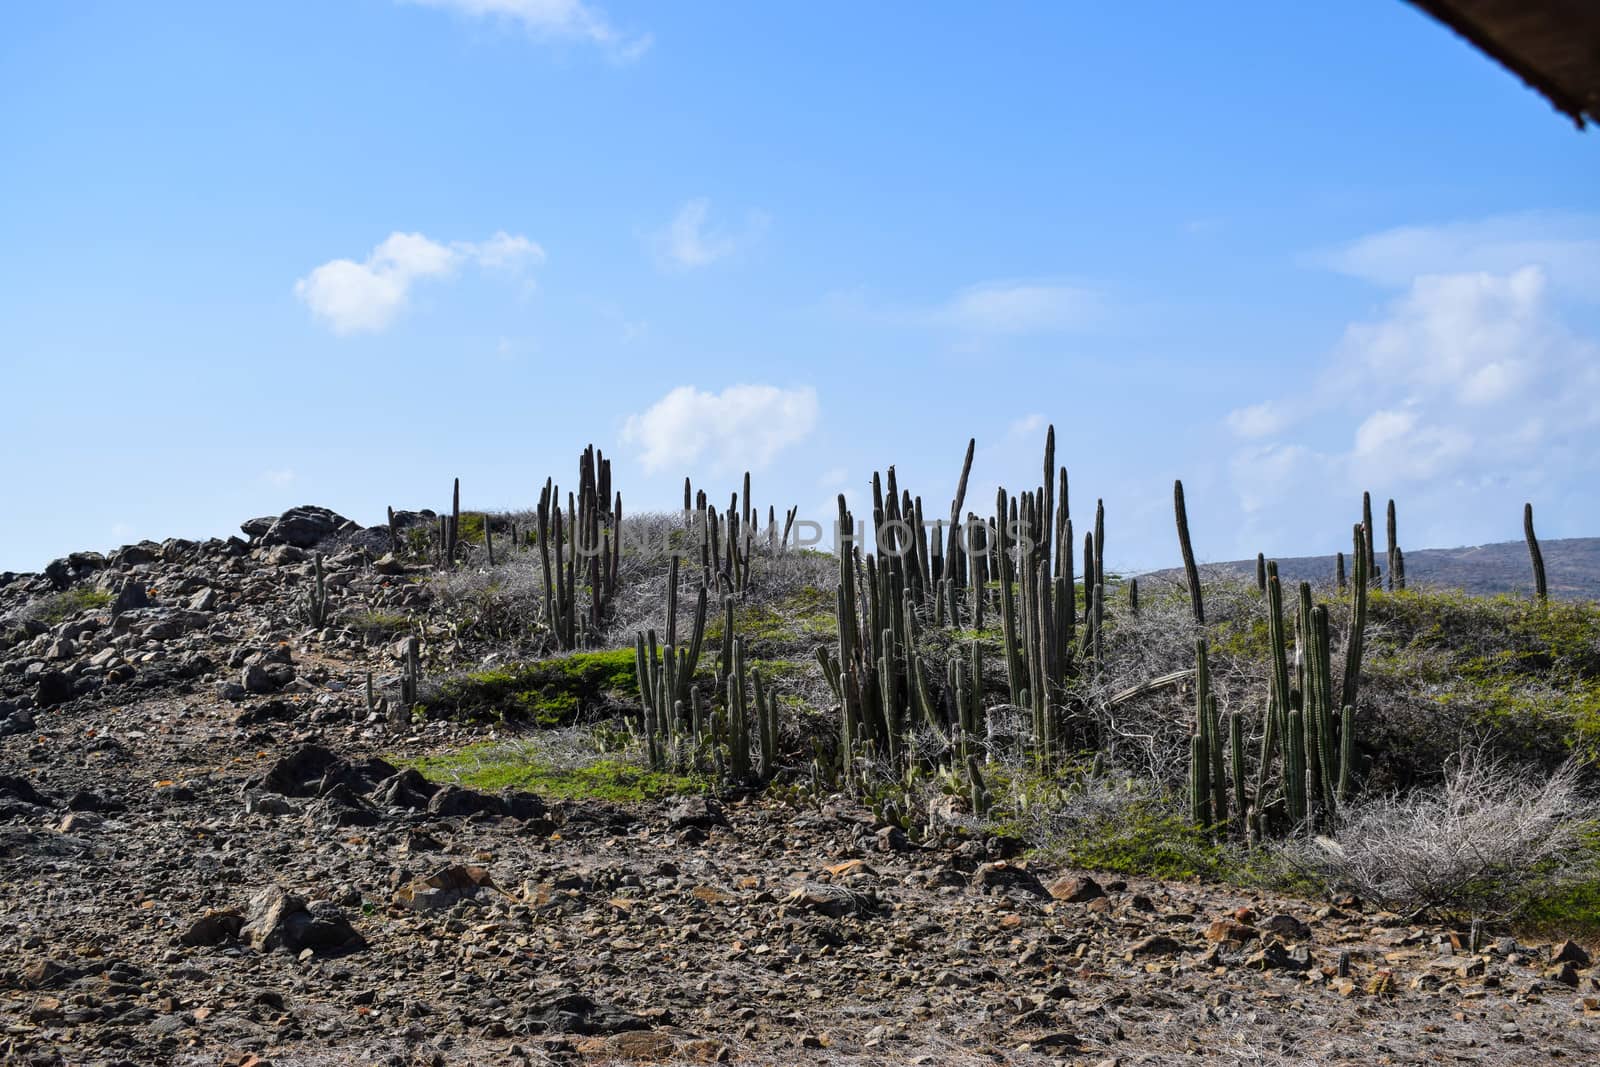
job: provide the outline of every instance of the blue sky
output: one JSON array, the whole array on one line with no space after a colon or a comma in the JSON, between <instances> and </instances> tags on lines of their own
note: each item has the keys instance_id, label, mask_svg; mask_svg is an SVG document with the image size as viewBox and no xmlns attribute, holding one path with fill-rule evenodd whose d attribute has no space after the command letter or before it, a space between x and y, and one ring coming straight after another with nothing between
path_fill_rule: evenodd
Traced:
<instances>
[{"instance_id":1,"label":"blue sky","mask_svg":"<svg viewBox=\"0 0 1600 1067\"><path fill-rule=\"evenodd\" d=\"M1110 562L1129 569L1172 563L1171 479L1185 479L1198 554L1211 560L1342 547L1364 488L1399 501L1402 544L1415 548L1517 538L1522 500L1534 500L1544 537L1600 534L1600 208L1600 139L1579 132L1509 74L1400 0L1318 5L1232 4L660 4L566 0L282 0L273 4L83 3L20 6L0 38L0 463L0 569L35 569L64 552L152 537L226 535L243 519L314 501L370 524L386 507L442 506L459 475L466 507L529 506L547 473L574 482L577 452L591 440L611 455L628 510L676 506L685 472L722 500L750 464L759 500L827 519L838 490L863 500L872 469L889 465L937 511L946 507L967 437L979 439L974 495L1035 485L1045 422L1056 424L1078 514L1106 498Z\"/></svg>"}]
</instances>

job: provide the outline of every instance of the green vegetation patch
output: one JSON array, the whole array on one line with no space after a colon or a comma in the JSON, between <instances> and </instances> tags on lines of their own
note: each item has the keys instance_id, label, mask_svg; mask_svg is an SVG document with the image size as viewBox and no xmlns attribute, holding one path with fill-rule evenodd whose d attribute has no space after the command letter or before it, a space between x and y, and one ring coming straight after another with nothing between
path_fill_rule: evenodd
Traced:
<instances>
[{"instance_id":1,"label":"green vegetation patch","mask_svg":"<svg viewBox=\"0 0 1600 1067\"><path fill-rule=\"evenodd\" d=\"M1368 612L1379 635L1367 669L1407 682L1428 684L1438 704L1461 711L1472 727L1490 731L1510 751L1551 762L1571 749L1586 758L1600 757L1600 605L1592 602L1537 601L1506 595L1485 598L1456 591L1428 590L1373 594Z\"/></svg>"},{"instance_id":2,"label":"green vegetation patch","mask_svg":"<svg viewBox=\"0 0 1600 1067\"><path fill-rule=\"evenodd\" d=\"M734 632L748 642L787 643L837 635L836 596L834 591L808 587L774 605L747 604L735 607ZM724 617L720 612L708 612L705 640L709 648L718 648L722 639Z\"/></svg>"},{"instance_id":3,"label":"green vegetation patch","mask_svg":"<svg viewBox=\"0 0 1600 1067\"><path fill-rule=\"evenodd\" d=\"M1185 819L1154 805L1128 812L1112 826L1101 827L1101 832L1071 837L1060 850L1065 860L1072 865L1084 868L1165 879L1185 879L1226 880L1233 874L1234 858L1230 851L1213 843Z\"/></svg>"},{"instance_id":4,"label":"green vegetation patch","mask_svg":"<svg viewBox=\"0 0 1600 1067\"><path fill-rule=\"evenodd\" d=\"M409 765L434 782L451 783L487 792L513 789L531 792L553 799L594 799L615 802L636 802L673 795L706 792L710 785L702 776L655 772L622 760L608 758L574 766L562 766L539 757L525 746L485 743L409 761Z\"/></svg>"},{"instance_id":5,"label":"green vegetation patch","mask_svg":"<svg viewBox=\"0 0 1600 1067\"><path fill-rule=\"evenodd\" d=\"M484 670L446 679L427 703L428 713L478 720L519 721L547 727L570 724L584 715L620 701L636 700L638 696L635 654L631 648L611 651L578 653L565 657Z\"/></svg>"},{"instance_id":6,"label":"green vegetation patch","mask_svg":"<svg viewBox=\"0 0 1600 1067\"><path fill-rule=\"evenodd\" d=\"M47 625L55 625L81 612L105 607L112 602L112 594L106 591L80 586L55 594L40 602L31 613L34 620Z\"/></svg>"},{"instance_id":7,"label":"green vegetation patch","mask_svg":"<svg viewBox=\"0 0 1600 1067\"><path fill-rule=\"evenodd\" d=\"M459 516L457 531L457 539L459 543L468 543L481 544L484 539L485 516L480 513L464 513Z\"/></svg>"}]
</instances>

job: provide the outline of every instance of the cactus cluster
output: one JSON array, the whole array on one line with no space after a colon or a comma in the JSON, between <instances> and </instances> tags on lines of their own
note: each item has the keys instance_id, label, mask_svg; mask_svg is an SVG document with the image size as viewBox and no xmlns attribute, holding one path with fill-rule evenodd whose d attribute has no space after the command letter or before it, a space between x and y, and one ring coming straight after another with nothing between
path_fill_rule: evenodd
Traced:
<instances>
[{"instance_id":1,"label":"cactus cluster","mask_svg":"<svg viewBox=\"0 0 1600 1067\"><path fill-rule=\"evenodd\" d=\"M560 487L547 477L537 505L537 540L542 564L547 624L559 647L569 650L595 641L600 634L609 598L615 593L620 566L622 502L620 491L612 495L610 462L591 445L580 456L578 492L568 492L565 512L561 506ZM580 612L580 590L588 590L587 612Z\"/></svg>"},{"instance_id":2,"label":"cactus cluster","mask_svg":"<svg viewBox=\"0 0 1600 1067\"><path fill-rule=\"evenodd\" d=\"M1331 827L1352 794L1357 776L1356 705L1365 634L1371 553L1369 528L1363 522L1352 528L1354 569L1349 584L1351 601L1341 672L1335 676L1328 606L1315 603L1310 582L1299 583L1291 664L1282 590L1276 562L1258 556L1257 581L1266 594L1270 673L1264 726L1253 789L1248 785L1243 724L1237 712L1221 717L1211 690L1206 637L1196 638L1194 727L1191 733L1187 804L1196 826L1253 840L1294 828L1313 832ZM1391 519L1391 574L1403 573ZM1345 593L1344 555L1338 557L1339 592ZM1369 497L1363 511L1370 514Z\"/></svg>"},{"instance_id":3,"label":"cactus cluster","mask_svg":"<svg viewBox=\"0 0 1600 1067\"><path fill-rule=\"evenodd\" d=\"M698 552L703 585L725 595L730 594L742 597L748 588L752 571L752 551L764 538L769 552L777 552L786 547L798 514L798 507L787 510L780 534L775 507L768 505L766 531L760 529L760 510L753 501L750 471L743 475L742 492L733 493L726 511L721 512L711 505L705 492L694 490L688 477L684 480L683 509L685 533Z\"/></svg>"},{"instance_id":4,"label":"cactus cluster","mask_svg":"<svg viewBox=\"0 0 1600 1067\"><path fill-rule=\"evenodd\" d=\"M1098 500L1091 528L1075 539L1066 467L1056 465L1054 427L1046 435L1041 484L1015 495L1000 487L987 518L966 508L976 441L968 444L947 515L928 522L922 499L899 486L894 466L872 476L871 534L839 494L835 642L817 649L818 662L838 704L837 740L816 745L809 773L817 786L860 781L866 764L903 781L932 770L961 785L980 816L993 804L986 767L994 735L990 695L1004 686L1005 703L1027 723L1017 740L1036 767L1051 774L1095 739L1084 713L1194 682L1187 799L1193 821L1211 832L1249 840L1299 829L1320 831L1333 826L1359 780L1357 699L1370 587L1379 583L1370 494L1363 494L1361 522L1353 526L1349 557L1337 554L1337 595L1350 597L1348 630L1335 643L1329 608L1301 581L1289 611L1276 562L1257 554L1254 585L1265 601L1270 654L1259 750L1246 754L1253 714L1221 708L1212 685L1204 603L1181 480L1174 482L1174 514L1195 636L1195 666L1113 693L1103 692L1109 615L1140 612L1138 582L1128 581L1126 598L1108 598L1105 508ZM769 783L780 772L779 696L769 677L746 663L746 643L735 631L735 604L750 588L759 544L774 552L787 547L798 512L767 507L764 524L747 472L723 511L684 479L684 529L670 532L665 633L649 630L634 635L640 706L637 727L653 766L711 766L721 779L740 784ZM543 563L545 623L561 649L593 644L602 634L621 564L621 495L611 490L611 464L591 445L580 457L578 490L563 497L552 479L545 482L531 539ZM712 679L698 673L712 599L722 604L721 648ZM1386 508L1388 589L1406 588L1394 500ZM460 485L455 481L450 515L440 518L440 561L459 558ZM327 619L328 599L319 555L305 613L313 621ZM401 703L415 704L419 675L417 639L408 641ZM1547 595L1530 505L1523 515L1538 597ZM679 639L679 598L695 598L687 639ZM495 540L486 514L484 553L494 561ZM986 678L985 641L1000 661ZM997 627L979 638L958 633ZM524 543L511 523L514 551Z\"/></svg>"},{"instance_id":5,"label":"cactus cluster","mask_svg":"<svg viewBox=\"0 0 1600 1067\"><path fill-rule=\"evenodd\" d=\"M313 567L312 582L301 605L301 618L313 628L320 629L326 626L332 614L331 603L327 588L322 553L313 553L312 561Z\"/></svg>"},{"instance_id":6,"label":"cactus cluster","mask_svg":"<svg viewBox=\"0 0 1600 1067\"><path fill-rule=\"evenodd\" d=\"M678 643L677 606L680 571L677 556L669 564L665 642L661 644L657 630L652 629L635 635L636 670L641 700L641 729L652 766L664 764L668 750L685 739L697 747L704 741L704 723L699 694L693 685L702 649L708 610L708 591L702 586L698 591L688 642Z\"/></svg>"},{"instance_id":7,"label":"cactus cluster","mask_svg":"<svg viewBox=\"0 0 1600 1067\"><path fill-rule=\"evenodd\" d=\"M1069 682L1097 676L1103 663L1107 607L1104 561L1105 525L1103 504L1097 506L1094 527L1083 536L1081 609L1077 595L1076 550L1065 469L1055 466L1053 426L1047 433L1041 485L1017 495L998 489L994 513L985 520L964 509L975 443L969 442L948 515L928 523L922 500L899 487L894 468L873 477L871 551L867 551L864 522L859 524L842 494L838 499L839 579L836 589L837 644L818 649L818 658L840 708L839 760L830 770L847 779L862 759L888 764L897 773L917 773L932 753L948 756L952 774L965 773L975 808L986 809L990 798L981 768L990 729L981 642L971 639L961 655L940 655L947 642L929 640L928 630L980 629L998 613L1001 661L1010 703L1028 714L1028 749L1041 766L1050 766L1072 746L1067 727L1078 701ZM908 745L912 733L929 735L933 745ZM1130 592L1130 610L1137 610L1137 592Z\"/></svg>"}]
</instances>

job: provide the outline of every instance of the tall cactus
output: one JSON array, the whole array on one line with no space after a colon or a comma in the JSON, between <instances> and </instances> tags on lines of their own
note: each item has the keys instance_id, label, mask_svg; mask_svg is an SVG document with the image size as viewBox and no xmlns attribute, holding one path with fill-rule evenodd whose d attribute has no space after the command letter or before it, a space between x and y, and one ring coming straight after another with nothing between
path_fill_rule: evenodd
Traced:
<instances>
[{"instance_id":1,"label":"tall cactus","mask_svg":"<svg viewBox=\"0 0 1600 1067\"><path fill-rule=\"evenodd\" d=\"M1375 531L1373 519L1370 492L1363 491L1362 528L1364 532L1364 537L1362 549L1365 555L1369 580L1378 576L1374 547Z\"/></svg>"},{"instance_id":2,"label":"tall cactus","mask_svg":"<svg viewBox=\"0 0 1600 1067\"><path fill-rule=\"evenodd\" d=\"M1181 480L1174 480L1174 507L1177 530L1193 615L1196 624L1204 625L1205 620L1199 574L1191 541L1183 488Z\"/></svg>"},{"instance_id":3,"label":"tall cactus","mask_svg":"<svg viewBox=\"0 0 1600 1067\"><path fill-rule=\"evenodd\" d=\"M1196 638L1195 695L1195 728L1191 738L1189 789L1191 811L1194 823L1201 827L1208 827L1217 821L1213 806L1214 791L1213 786L1214 763L1211 748L1212 740L1210 722L1214 706L1210 691L1207 643L1204 637Z\"/></svg>"},{"instance_id":4,"label":"tall cactus","mask_svg":"<svg viewBox=\"0 0 1600 1067\"><path fill-rule=\"evenodd\" d=\"M406 640L404 656L404 668L401 684L401 703L408 710L418 702L421 676L419 654L419 638L412 634Z\"/></svg>"},{"instance_id":5,"label":"tall cactus","mask_svg":"<svg viewBox=\"0 0 1600 1067\"><path fill-rule=\"evenodd\" d=\"M1352 586L1352 599L1349 626L1346 636L1342 686L1339 701L1339 707L1354 707L1357 703L1361 662L1363 653L1367 611L1368 562L1364 547L1365 530L1359 525L1353 528L1353 558L1355 563Z\"/></svg>"},{"instance_id":6,"label":"tall cactus","mask_svg":"<svg viewBox=\"0 0 1600 1067\"><path fill-rule=\"evenodd\" d=\"M1542 603L1547 600L1548 595L1545 566L1540 546L1534 530L1533 511L1531 503L1525 503L1523 518L1524 533L1530 555L1534 584L1535 598Z\"/></svg>"},{"instance_id":7,"label":"tall cactus","mask_svg":"<svg viewBox=\"0 0 1600 1067\"><path fill-rule=\"evenodd\" d=\"M326 625L331 615L331 601L328 595L322 553L313 553L313 578L311 586L302 604L301 613L305 621L314 628L321 629Z\"/></svg>"},{"instance_id":8,"label":"tall cactus","mask_svg":"<svg viewBox=\"0 0 1600 1067\"><path fill-rule=\"evenodd\" d=\"M1387 587L1389 591L1393 591L1397 588L1396 583L1397 558L1399 551L1397 536L1397 527L1395 502L1391 497L1386 504L1386 546Z\"/></svg>"}]
</instances>

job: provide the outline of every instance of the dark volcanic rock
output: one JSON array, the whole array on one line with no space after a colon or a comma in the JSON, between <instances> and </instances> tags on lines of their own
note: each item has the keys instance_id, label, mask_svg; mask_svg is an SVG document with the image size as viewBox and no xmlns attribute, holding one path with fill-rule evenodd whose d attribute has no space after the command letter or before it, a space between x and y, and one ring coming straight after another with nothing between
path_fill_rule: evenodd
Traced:
<instances>
[{"instance_id":1,"label":"dark volcanic rock","mask_svg":"<svg viewBox=\"0 0 1600 1067\"><path fill-rule=\"evenodd\" d=\"M39 673L33 700L40 707L51 707L62 704L72 699L74 692L74 685L71 678L62 672L50 670Z\"/></svg>"},{"instance_id":2,"label":"dark volcanic rock","mask_svg":"<svg viewBox=\"0 0 1600 1067\"><path fill-rule=\"evenodd\" d=\"M647 1029L649 1025L645 1019L607 1004L597 1002L590 997L574 990L562 990L539 999L529 1007L523 1017L523 1023L534 1032L586 1035L610 1034L624 1031Z\"/></svg>"},{"instance_id":3,"label":"dark volcanic rock","mask_svg":"<svg viewBox=\"0 0 1600 1067\"><path fill-rule=\"evenodd\" d=\"M727 827L729 823L721 805L711 798L703 796L690 796L673 803L667 812L667 823L674 829L696 828L708 829L714 826Z\"/></svg>"},{"instance_id":4,"label":"dark volcanic rock","mask_svg":"<svg viewBox=\"0 0 1600 1067\"><path fill-rule=\"evenodd\" d=\"M111 614L115 617L129 611L145 608L151 604L145 585L136 581L129 581L122 584L111 606Z\"/></svg>"},{"instance_id":5,"label":"dark volcanic rock","mask_svg":"<svg viewBox=\"0 0 1600 1067\"><path fill-rule=\"evenodd\" d=\"M50 798L40 792L28 781L20 776L10 775L0 775L0 799L18 801L39 807L49 807L54 803Z\"/></svg>"},{"instance_id":6,"label":"dark volcanic rock","mask_svg":"<svg viewBox=\"0 0 1600 1067\"><path fill-rule=\"evenodd\" d=\"M428 802L440 787L429 781L419 772L413 768L407 768L382 781L372 792L372 799L376 802L390 807L423 810L428 807Z\"/></svg>"},{"instance_id":7,"label":"dark volcanic rock","mask_svg":"<svg viewBox=\"0 0 1600 1067\"><path fill-rule=\"evenodd\" d=\"M260 781L248 783L247 788L257 788L291 797L320 797L341 785L354 793L370 793L381 783L397 775L397 769L378 757L369 757L352 763L322 745L307 744L275 762Z\"/></svg>"},{"instance_id":8,"label":"dark volcanic rock","mask_svg":"<svg viewBox=\"0 0 1600 1067\"><path fill-rule=\"evenodd\" d=\"M244 925L244 918L234 909L210 910L195 920L179 937L180 944L191 947L214 946L239 937Z\"/></svg>"},{"instance_id":9,"label":"dark volcanic rock","mask_svg":"<svg viewBox=\"0 0 1600 1067\"><path fill-rule=\"evenodd\" d=\"M268 546L284 544L303 549L312 548L347 524L348 520L329 509L310 505L302 505L286 511L259 535L261 543ZM240 526L249 534L258 520L253 520Z\"/></svg>"},{"instance_id":10,"label":"dark volcanic rock","mask_svg":"<svg viewBox=\"0 0 1600 1067\"><path fill-rule=\"evenodd\" d=\"M427 808L430 814L442 816L465 816L479 814L504 815L504 806L499 798L473 790L452 785L446 785L438 790L429 801Z\"/></svg>"},{"instance_id":11,"label":"dark volcanic rock","mask_svg":"<svg viewBox=\"0 0 1600 1067\"><path fill-rule=\"evenodd\" d=\"M365 946L365 941L336 907L326 902L307 903L303 898L290 894L280 887L274 886L262 891L250 903L248 923L240 930L241 937L259 952L268 952L281 948L295 953L308 948L314 951L353 949Z\"/></svg>"},{"instance_id":12,"label":"dark volcanic rock","mask_svg":"<svg viewBox=\"0 0 1600 1067\"><path fill-rule=\"evenodd\" d=\"M345 762L337 754L320 745L307 744L275 762L260 783L253 783L269 791L292 797L313 797L321 794L323 777L331 770Z\"/></svg>"}]
</instances>

